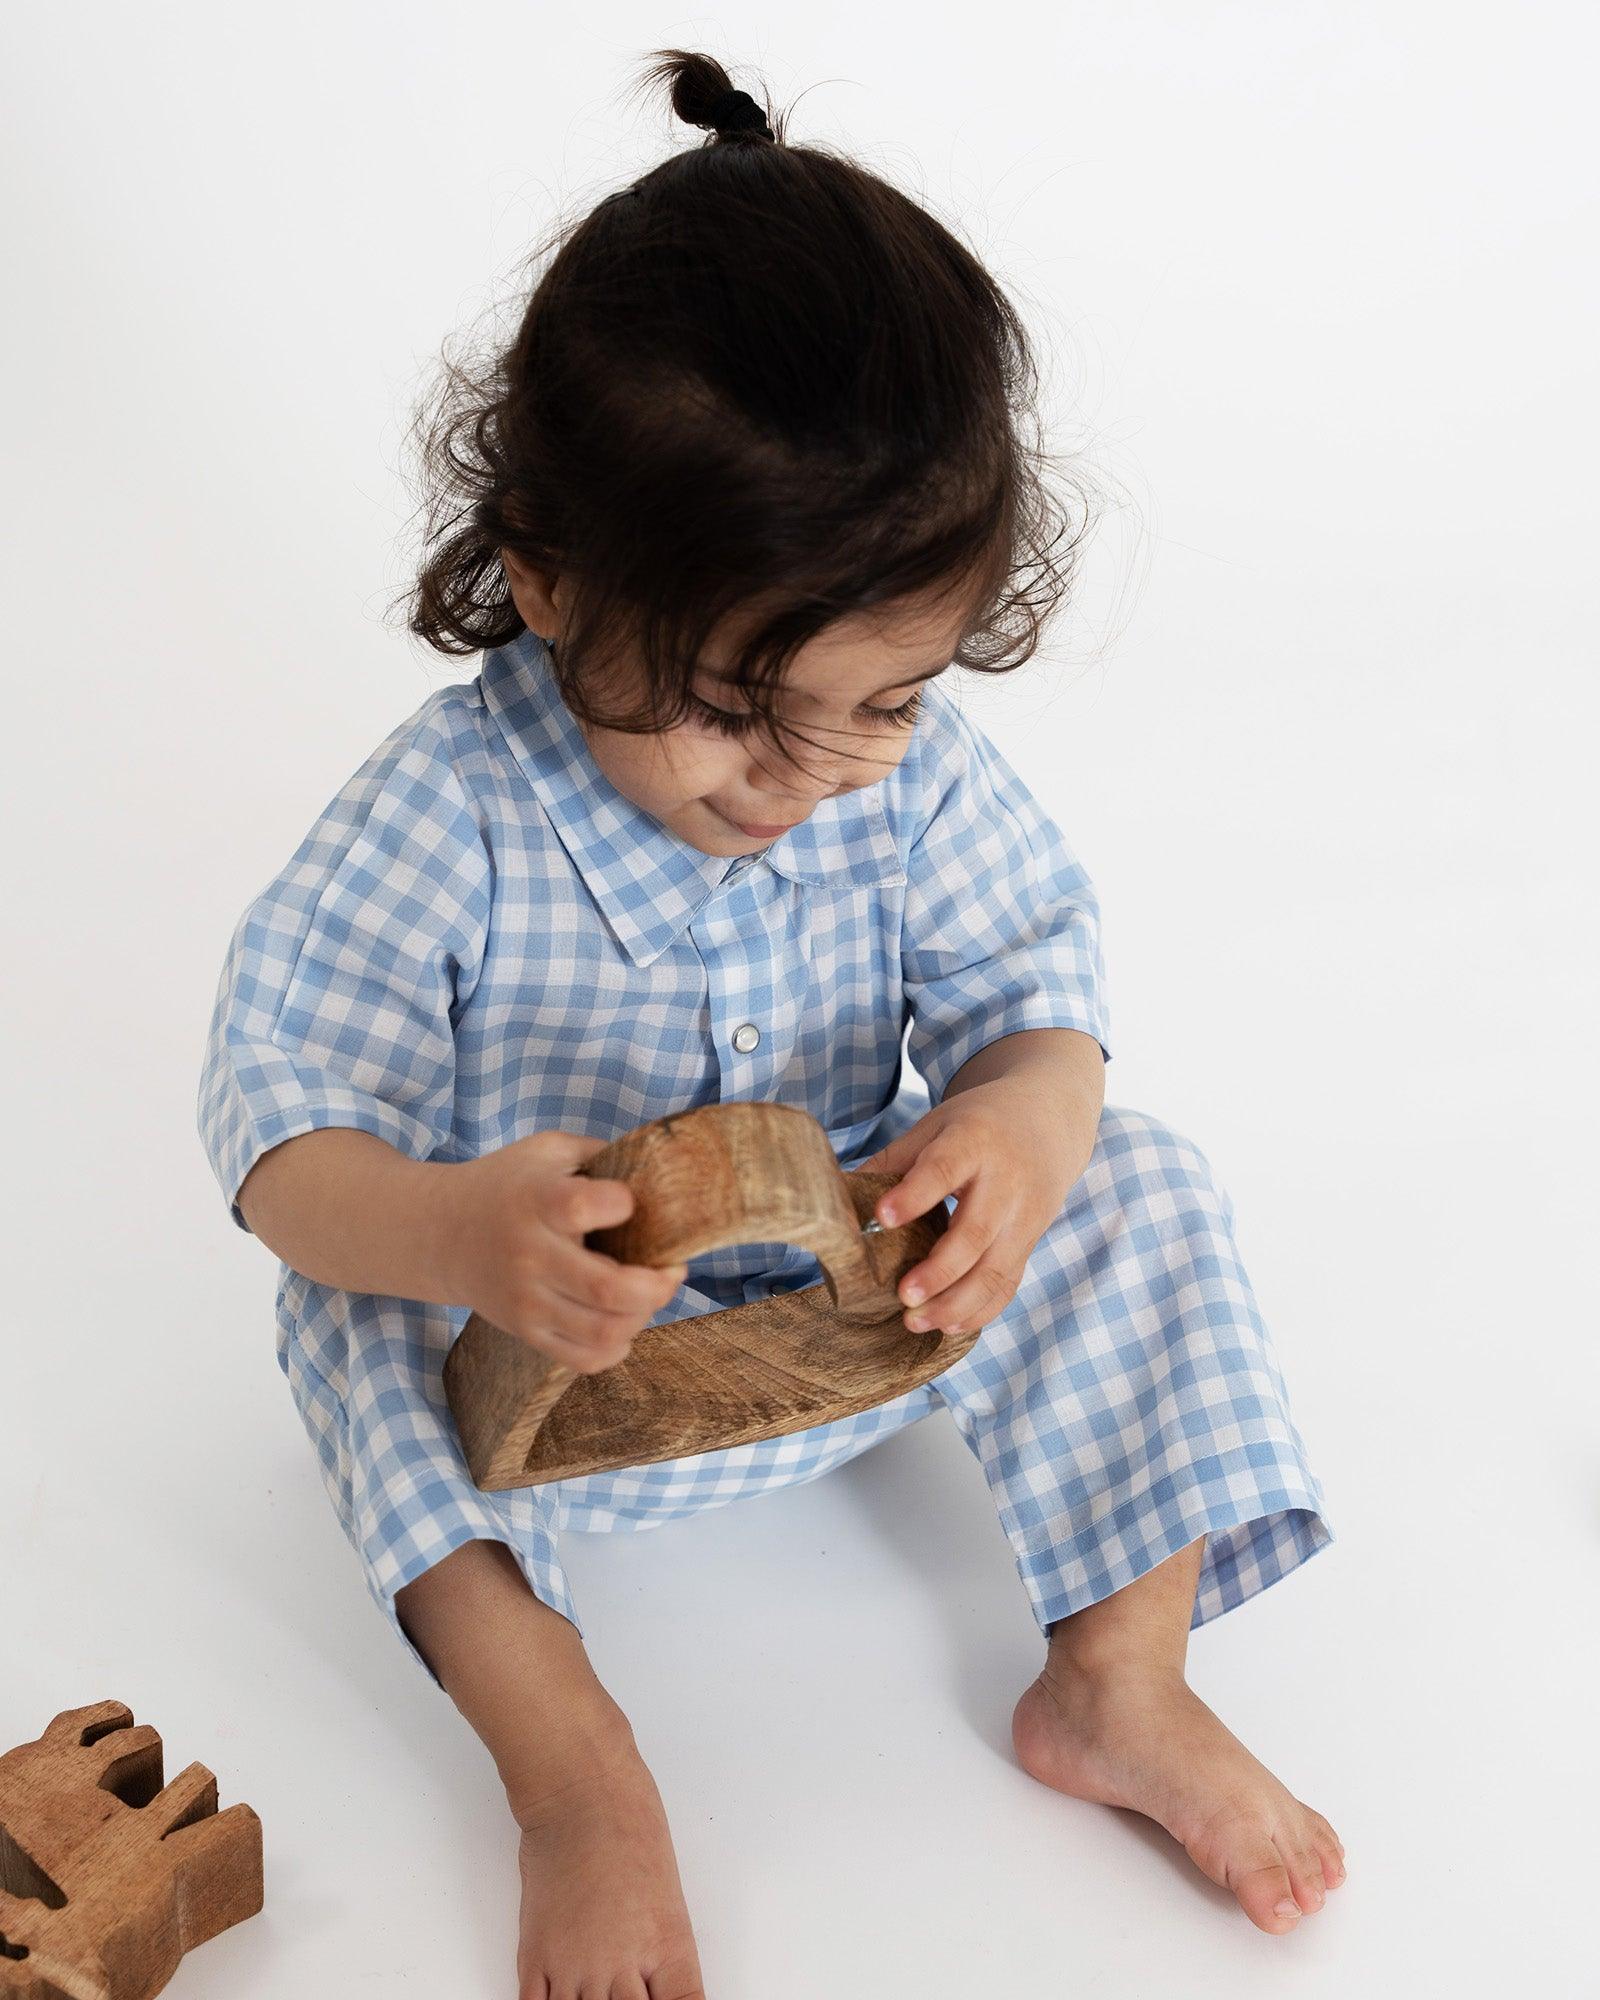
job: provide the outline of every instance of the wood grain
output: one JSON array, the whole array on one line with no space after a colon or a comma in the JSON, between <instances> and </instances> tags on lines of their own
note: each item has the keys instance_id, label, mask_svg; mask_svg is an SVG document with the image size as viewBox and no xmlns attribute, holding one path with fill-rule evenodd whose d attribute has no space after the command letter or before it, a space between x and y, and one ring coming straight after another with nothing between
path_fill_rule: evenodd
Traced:
<instances>
[{"instance_id":1,"label":"wood grain","mask_svg":"<svg viewBox=\"0 0 1600 2000\"><path fill-rule=\"evenodd\" d=\"M943 1204L905 1224L863 1236L877 1200L900 1176L840 1168L820 1122L799 1107L752 1101L703 1106L641 1126L590 1157L577 1171L594 1178L626 1180L635 1195L634 1211L621 1224L588 1233L584 1243L625 1263L660 1266L733 1244L794 1244L813 1253L824 1272L824 1282L645 1329L618 1365L591 1375L573 1371L473 1312L445 1361L444 1386L472 1477L484 1490L501 1490L720 1449L805 1429L889 1401L954 1366L982 1330L908 1332L896 1288L906 1271L925 1257L949 1223Z\"/></svg>"},{"instance_id":2,"label":"wood grain","mask_svg":"<svg viewBox=\"0 0 1600 2000\"><path fill-rule=\"evenodd\" d=\"M216 1779L195 1762L164 1786L162 1738L121 1703L107 1701L57 1714L39 1738L0 1755L0 1995L10 2000L146 2000L165 1986L185 1953L262 1909L262 1839L259 1819L248 1805L236 1804L219 1813Z\"/></svg>"}]
</instances>

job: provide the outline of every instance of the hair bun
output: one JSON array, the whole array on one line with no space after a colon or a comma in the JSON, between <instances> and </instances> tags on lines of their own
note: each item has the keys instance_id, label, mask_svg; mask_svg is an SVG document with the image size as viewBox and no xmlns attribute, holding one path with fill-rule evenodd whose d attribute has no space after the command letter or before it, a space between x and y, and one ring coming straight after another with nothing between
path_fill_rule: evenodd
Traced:
<instances>
[{"instance_id":1,"label":"hair bun","mask_svg":"<svg viewBox=\"0 0 1600 2000\"><path fill-rule=\"evenodd\" d=\"M692 122L715 131L719 137L748 132L756 133L769 140L775 138L765 113L750 93L738 88L729 88L715 96Z\"/></svg>"},{"instance_id":2,"label":"hair bun","mask_svg":"<svg viewBox=\"0 0 1600 2000\"><path fill-rule=\"evenodd\" d=\"M686 123L713 134L718 141L737 138L759 139L778 144L778 132L766 111L749 92L732 86L728 72L718 60L702 52L667 47L655 51L640 81L645 84L665 84L669 87L672 112Z\"/></svg>"}]
</instances>

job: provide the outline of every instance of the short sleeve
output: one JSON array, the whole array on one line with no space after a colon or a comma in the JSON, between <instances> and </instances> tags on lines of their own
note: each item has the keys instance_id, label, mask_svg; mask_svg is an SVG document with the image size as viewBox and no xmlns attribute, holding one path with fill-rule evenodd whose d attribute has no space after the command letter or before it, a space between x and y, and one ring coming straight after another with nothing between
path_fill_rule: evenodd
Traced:
<instances>
[{"instance_id":1,"label":"short sleeve","mask_svg":"<svg viewBox=\"0 0 1600 2000\"><path fill-rule=\"evenodd\" d=\"M910 848L902 946L902 978L911 1016L907 1050L937 1105L958 1069L980 1049L1008 1033L1059 1026L1090 1034L1110 1057L1097 896L1059 829L998 749L946 696L939 699L927 718L933 726L930 776L936 793L930 818Z\"/></svg>"},{"instance_id":2,"label":"short sleeve","mask_svg":"<svg viewBox=\"0 0 1600 2000\"><path fill-rule=\"evenodd\" d=\"M454 1020L476 984L488 935L493 867L480 828L443 738L410 720L376 750L330 802L278 876L249 903L234 929L219 979L204 1054L197 1105L199 1135L236 1225L249 1232L236 1193L252 1165L269 1148L309 1130L338 1125L372 1132L414 1159L427 1159L448 1141L453 1127L455 1084Z\"/></svg>"}]
</instances>

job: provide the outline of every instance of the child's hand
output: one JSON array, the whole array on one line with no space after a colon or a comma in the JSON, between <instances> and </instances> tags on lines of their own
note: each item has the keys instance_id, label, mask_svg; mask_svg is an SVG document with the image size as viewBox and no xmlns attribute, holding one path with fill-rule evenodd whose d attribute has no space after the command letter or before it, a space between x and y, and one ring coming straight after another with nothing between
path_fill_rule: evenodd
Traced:
<instances>
[{"instance_id":1,"label":"child's hand","mask_svg":"<svg viewBox=\"0 0 1600 2000\"><path fill-rule=\"evenodd\" d=\"M582 1245L586 1232L623 1221L633 1211L634 1193L625 1181L578 1176L573 1170L608 1143L600 1139L551 1129L457 1166L441 1179L446 1268L458 1273L451 1294L497 1326L579 1373L599 1372L625 1359L635 1337L686 1281L685 1263L660 1268L628 1265Z\"/></svg>"},{"instance_id":2,"label":"child's hand","mask_svg":"<svg viewBox=\"0 0 1600 2000\"><path fill-rule=\"evenodd\" d=\"M1096 1131L1061 1112L1060 1104L1017 1080L1000 1079L968 1087L934 1108L898 1138L859 1165L874 1171L899 1173L903 1179L878 1200L874 1213L888 1227L914 1218L951 1193L959 1196L955 1216L926 1258L901 1278L898 1295L910 1309L905 1324L914 1330L937 1327L953 1332L983 1325L1012 1300L1032 1251L1088 1164Z\"/></svg>"}]
</instances>

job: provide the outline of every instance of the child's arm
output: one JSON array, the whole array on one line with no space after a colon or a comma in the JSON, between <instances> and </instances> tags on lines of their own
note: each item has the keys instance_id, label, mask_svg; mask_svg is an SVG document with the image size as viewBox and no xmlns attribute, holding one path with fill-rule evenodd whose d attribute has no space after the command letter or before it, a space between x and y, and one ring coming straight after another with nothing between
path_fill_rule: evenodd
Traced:
<instances>
[{"instance_id":1,"label":"child's arm","mask_svg":"<svg viewBox=\"0 0 1600 2000\"><path fill-rule=\"evenodd\" d=\"M1017 1093L1003 1119L1014 1132L1028 1128L1042 1115L1044 1129L1026 1150L1040 1164L1049 1163L1044 1179L1060 1183L1062 1195L1082 1177L1094 1150L1105 1099L1105 1053L1096 1038L1072 1029L1046 1029L1013 1032L983 1046L958 1069L943 1093L940 1109L967 1090L1002 1086ZM935 1199L955 1191L956 1184L915 1162L923 1147L914 1135L937 1130L943 1122L934 1112L866 1163L873 1168L898 1172L904 1177L880 1198L874 1213L886 1224L898 1224L925 1211Z\"/></svg>"},{"instance_id":2,"label":"child's arm","mask_svg":"<svg viewBox=\"0 0 1600 2000\"><path fill-rule=\"evenodd\" d=\"M1077 1125L1087 1141L1083 1149L1085 1164L1092 1149L1105 1099L1105 1057L1102 1047L1092 1036L1070 1028L1040 1028L1009 1033L985 1045L957 1070L943 1093L943 1102L964 1089L1004 1078L1026 1080L1029 1088L1052 1098Z\"/></svg>"},{"instance_id":3,"label":"child's arm","mask_svg":"<svg viewBox=\"0 0 1600 2000\"><path fill-rule=\"evenodd\" d=\"M337 1288L447 1304L460 1303L444 1263L449 1231L441 1229L443 1178L461 1171L457 1164L413 1160L374 1134L351 1127L326 1126L296 1136L264 1152L247 1174L236 1198L253 1233L290 1267L316 1282Z\"/></svg>"},{"instance_id":4,"label":"child's arm","mask_svg":"<svg viewBox=\"0 0 1600 2000\"><path fill-rule=\"evenodd\" d=\"M292 1268L319 1283L342 1289L473 1308L499 1327L579 1372L597 1372L624 1360L638 1334L688 1278L685 1262L656 1267L625 1265L584 1245L588 1232L626 1219L635 1201L627 1182L576 1174L576 1169L606 1145L600 1137L550 1129L464 1162L416 1161L364 1129L322 1126L268 1149L247 1172L235 1200L249 1227Z\"/></svg>"},{"instance_id":5,"label":"child's arm","mask_svg":"<svg viewBox=\"0 0 1600 2000\"><path fill-rule=\"evenodd\" d=\"M1105 1055L1094 1036L1069 1028L1042 1028L1009 1033L985 1045L956 1071L940 1100L947 1103L963 1090L1002 1081L1019 1085L1028 1101L1050 1103L1057 1117L1060 1141L1068 1162L1069 1184L1075 1184L1088 1165L1096 1143L1105 1099Z\"/></svg>"}]
</instances>

